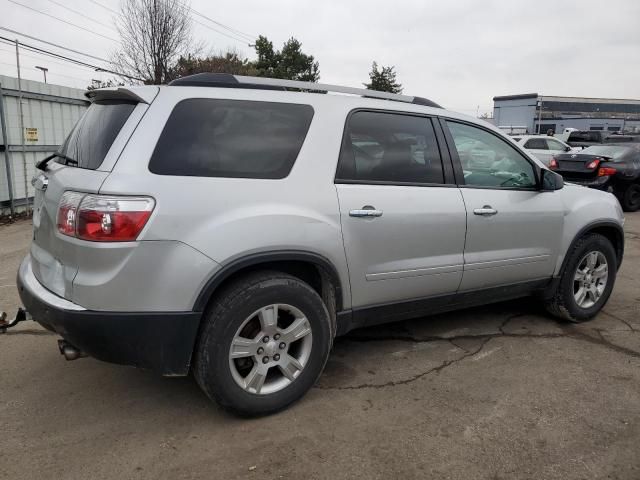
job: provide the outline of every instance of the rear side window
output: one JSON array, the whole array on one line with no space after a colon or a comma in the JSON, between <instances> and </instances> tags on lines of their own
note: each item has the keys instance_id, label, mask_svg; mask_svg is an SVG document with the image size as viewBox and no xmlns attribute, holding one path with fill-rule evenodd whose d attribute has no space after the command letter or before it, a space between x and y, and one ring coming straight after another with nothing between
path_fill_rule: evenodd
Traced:
<instances>
[{"instance_id":1,"label":"rear side window","mask_svg":"<svg viewBox=\"0 0 640 480\"><path fill-rule=\"evenodd\" d=\"M66 158L59 158L55 161L63 164L93 170L99 168L116 137L136 106L136 102L116 101L101 101L92 104L78 122L59 151L58 152Z\"/></svg>"},{"instance_id":2,"label":"rear side window","mask_svg":"<svg viewBox=\"0 0 640 480\"><path fill-rule=\"evenodd\" d=\"M589 134L586 132L571 132L569 136L568 141L573 141L577 142L584 141L589 141Z\"/></svg>"},{"instance_id":3,"label":"rear side window","mask_svg":"<svg viewBox=\"0 0 640 480\"><path fill-rule=\"evenodd\" d=\"M442 164L430 118L390 113L360 111L351 115L348 120L343 140L336 180L341 181L403 183L444 183Z\"/></svg>"},{"instance_id":4,"label":"rear side window","mask_svg":"<svg viewBox=\"0 0 640 480\"><path fill-rule=\"evenodd\" d=\"M313 117L313 108L308 105L234 100L204 99L188 99L176 105L165 126L151 158L149 168L151 172L162 175L279 179L288 176L299 153Z\"/></svg>"},{"instance_id":5,"label":"rear side window","mask_svg":"<svg viewBox=\"0 0 640 480\"><path fill-rule=\"evenodd\" d=\"M633 148L628 147L624 146L604 145L598 145L594 146L591 146L581 151L580 154L601 156L612 159L614 161L621 161L623 156L633 152Z\"/></svg>"},{"instance_id":6,"label":"rear side window","mask_svg":"<svg viewBox=\"0 0 640 480\"><path fill-rule=\"evenodd\" d=\"M524 148L528 149L547 150L548 148L546 141L542 138L532 138L534 139L530 139L525 143Z\"/></svg>"}]
</instances>

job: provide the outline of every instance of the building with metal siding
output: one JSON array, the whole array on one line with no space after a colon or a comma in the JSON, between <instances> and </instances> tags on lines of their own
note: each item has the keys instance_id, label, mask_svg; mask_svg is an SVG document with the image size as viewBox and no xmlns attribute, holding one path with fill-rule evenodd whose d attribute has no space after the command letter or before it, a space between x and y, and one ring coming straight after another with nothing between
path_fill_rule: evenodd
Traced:
<instances>
[{"instance_id":1,"label":"building with metal siding","mask_svg":"<svg viewBox=\"0 0 640 480\"><path fill-rule=\"evenodd\" d=\"M559 134L566 128L576 128L582 130L607 130L612 131L633 130L640 130L640 100L592 98L543 96L536 93L519 95L499 96L494 97L494 125L503 127L522 126L527 128L528 133L546 133L549 129Z\"/></svg>"},{"instance_id":2,"label":"building with metal siding","mask_svg":"<svg viewBox=\"0 0 640 480\"><path fill-rule=\"evenodd\" d=\"M17 78L0 76L0 184L0 213L9 212L13 203L14 208L20 210L27 204L27 200L33 196L33 188L30 182L35 170L35 162L56 151L89 105L83 90L22 79L20 87ZM20 107L22 103L22 114Z\"/></svg>"}]
</instances>

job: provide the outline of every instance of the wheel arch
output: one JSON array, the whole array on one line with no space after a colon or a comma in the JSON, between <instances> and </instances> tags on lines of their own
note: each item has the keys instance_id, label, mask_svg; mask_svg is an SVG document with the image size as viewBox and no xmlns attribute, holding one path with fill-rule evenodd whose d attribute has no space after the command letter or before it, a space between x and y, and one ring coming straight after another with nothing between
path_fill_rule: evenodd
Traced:
<instances>
[{"instance_id":1,"label":"wheel arch","mask_svg":"<svg viewBox=\"0 0 640 480\"><path fill-rule=\"evenodd\" d=\"M565 254L560 271L560 273L564 271L566 265L569 260L569 254L572 250L578 240L586 235L594 233L600 234L609 240L615 249L617 262L616 268L619 269L621 265L624 253L624 233L623 229L619 224L612 221L598 221L589 224L580 229L571 242Z\"/></svg>"},{"instance_id":2,"label":"wheel arch","mask_svg":"<svg viewBox=\"0 0 640 480\"><path fill-rule=\"evenodd\" d=\"M225 265L209 279L199 294L193 307L194 311L203 312L217 291L227 283L240 276L258 270L276 270L297 277L306 282L319 293L325 302L333 301L335 306L327 305L333 316L344 308L343 301L343 288L338 271L332 263L325 257L314 252L291 250L254 253L241 257Z\"/></svg>"}]
</instances>

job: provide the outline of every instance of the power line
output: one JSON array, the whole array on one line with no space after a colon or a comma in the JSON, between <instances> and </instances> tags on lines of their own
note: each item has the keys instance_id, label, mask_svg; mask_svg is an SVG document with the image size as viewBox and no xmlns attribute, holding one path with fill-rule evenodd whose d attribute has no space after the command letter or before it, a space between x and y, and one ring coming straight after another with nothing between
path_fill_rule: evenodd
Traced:
<instances>
[{"instance_id":1,"label":"power line","mask_svg":"<svg viewBox=\"0 0 640 480\"><path fill-rule=\"evenodd\" d=\"M108 36L99 33L87 28L78 25L55 16L50 14L20 3L15 0L7 0L12 3L33 11L42 15L44 15L59 21L68 25L72 26L101 37L118 43L118 40Z\"/></svg>"},{"instance_id":2,"label":"power line","mask_svg":"<svg viewBox=\"0 0 640 480\"><path fill-rule=\"evenodd\" d=\"M117 34L117 32L115 29L108 25L95 19L90 16L69 7L68 7L61 3L55 0L48 0L48 1L82 17L89 20L110 30Z\"/></svg>"},{"instance_id":3,"label":"power line","mask_svg":"<svg viewBox=\"0 0 640 480\"><path fill-rule=\"evenodd\" d=\"M239 36L244 37L251 41L255 40L257 37L253 35L245 33L241 31L228 26L209 17L196 10L191 7L188 8L197 15L235 34Z\"/></svg>"},{"instance_id":4,"label":"power line","mask_svg":"<svg viewBox=\"0 0 640 480\"><path fill-rule=\"evenodd\" d=\"M46 56L63 59L74 64L90 68L94 70L98 68L102 69L102 67L95 66L78 60L74 59L52 52L47 51L19 42L19 46L23 48L22 49L36 53ZM0 42L10 45L14 45L16 43L5 37L0 36Z\"/></svg>"},{"instance_id":5,"label":"power line","mask_svg":"<svg viewBox=\"0 0 640 480\"><path fill-rule=\"evenodd\" d=\"M87 57L107 63L109 63L109 61L103 58L99 57L76 50L54 43L29 35L19 32L15 30L0 26L0 30L2 30L25 37L57 48Z\"/></svg>"},{"instance_id":6,"label":"power line","mask_svg":"<svg viewBox=\"0 0 640 480\"><path fill-rule=\"evenodd\" d=\"M196 23L208 29L226 37L244 44L246 44L250 41L254 41L256 37L254 36L228 26L209 17L197 11L191 7L183 4L180 5L189 13L193 12L195 14L229 31L229 33L221 31L196 19L191 16L191 19ZM95 0L90 0L91 2L112 13L118 16L122 15L119 12Z\"/></svg>"},{"instance_id":7,"label":"power line","mask_svg":"<svg viewBox=\"0 0 640 480\"><path fill-rule=\"evenodd\" d=\"M231 36L231 35L224 32L218 30L197 20L192 17L191 19L196 23L219 34L236 41L246 45L248 41L248 40L243 39L238 37Z\"/></svg>"},{"instance_id":8,"label":"power line","mask_svg":"<svg viewBox=\"0 0 640 480\"><path fill-rule=\"evenodd\" d=\"M119 15L119 12L111 8L106 6L95 0L89 0L93 3L117 15Z\"/></svg>"},{"instance_id":9,"label":"power line","mask_svg":"<svg viewBox=\"0 0 640 480\"><path fill-rule=\"evenodd\" d=\"M71 68L77 71L81 71L85 72L88 70L95 71L94 67L77 66L74 64L68 65L72 62L67 61L64 63L61 61L52 60L49 55L42 53L29 50L28 51L36 54L40 56L31 55L23 52L20 53L20 57L25 57L33 59L40 61L45 61L49 64L53 64L63 66L66 68ZM10 49L0 48L0 51L5 52L15 57L15 49ZM0 43L15 46L15 42L10 42L0 39ZM21 47L23 45L20 43Z\"/></svg>"},{"instance_id":10,"label":"power line","mask_svg":"<svg viewBox=\"0 0 640 480\"><path fill-rule=\"evenodd\" d=\"M94 65L53 52L48 51L37 47L20 42L19 45L29 50L38 52L58 58L63 59L76 64L81 65L92 68L97 71L108 73L135 80L140 81L145 81L143 79L119 72L107 69L100 66ZM0 35L0 40L4 40L5 42L12 43L11 39L1 36Z\"/></svg>"}]
</instances>

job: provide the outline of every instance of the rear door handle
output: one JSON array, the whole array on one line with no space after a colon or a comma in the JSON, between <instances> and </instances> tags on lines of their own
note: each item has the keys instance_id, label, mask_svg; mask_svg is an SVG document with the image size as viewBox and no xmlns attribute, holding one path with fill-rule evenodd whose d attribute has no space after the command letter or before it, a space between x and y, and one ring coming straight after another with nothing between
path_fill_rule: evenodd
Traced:
<instances>
[{"instance_id":1,"label":"rear door handle","mask_svg":"<svg viewBox=\"0 0 640 480\"><path fill-rule=\"evenodd\" d=\"M499 212L498 211L489 205L486 205L481 208L474 209L473 212L475 215L486 216L491 216L495 215Z\"/></svg>"},{"instance_id":2,"label":"rear door handle","mask_svg":"<svg viewBox=\"0 0 640 480\"><path fill-rule=\"evenodd\" d=\"M379 217L383 215L383 210L378 210L371 206L367 205L360 209L351 210L348 214L352 217Z\"/></svg>"}]
</instances>

